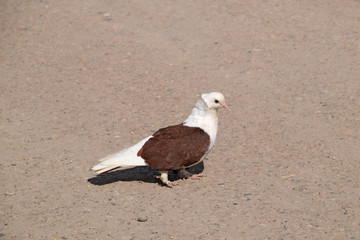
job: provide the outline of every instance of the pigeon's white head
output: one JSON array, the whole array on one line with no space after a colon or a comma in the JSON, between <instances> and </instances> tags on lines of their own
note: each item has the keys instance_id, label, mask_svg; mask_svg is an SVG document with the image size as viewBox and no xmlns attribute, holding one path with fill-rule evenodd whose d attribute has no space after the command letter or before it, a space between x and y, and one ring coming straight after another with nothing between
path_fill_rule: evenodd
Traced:
<instances>
[{"instance_id":1,"label":"pigeon's white head","mask_svg":"<svg viewBox=\"0 0 360 240\"><path fill-rule=\"evenodd\" d=\"M225 107L223 108L228 108L228 107L225 102L225 98L224 98L223 94L222 94L218 92L213 92L205 94L207 93L201 95L202 99L208 108L209 109L215 109L215 110Z\"/></svg>"}]
</instances>

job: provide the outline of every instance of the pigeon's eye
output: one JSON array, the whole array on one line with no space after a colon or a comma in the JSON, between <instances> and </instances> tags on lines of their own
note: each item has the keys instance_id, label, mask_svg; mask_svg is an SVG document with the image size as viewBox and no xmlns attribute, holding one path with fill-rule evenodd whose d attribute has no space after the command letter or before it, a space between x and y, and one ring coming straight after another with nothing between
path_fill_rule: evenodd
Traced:
<instances>
[{"instance_id":1,"label":"pigeon's eye","mask_svg":"<svg viewBox=\"0 0 360 240\"><path fill-rule=\"evenodd\" d=\"M215 103L219 103L219 102L216 98Z\"/></svg>"}]
</instances>

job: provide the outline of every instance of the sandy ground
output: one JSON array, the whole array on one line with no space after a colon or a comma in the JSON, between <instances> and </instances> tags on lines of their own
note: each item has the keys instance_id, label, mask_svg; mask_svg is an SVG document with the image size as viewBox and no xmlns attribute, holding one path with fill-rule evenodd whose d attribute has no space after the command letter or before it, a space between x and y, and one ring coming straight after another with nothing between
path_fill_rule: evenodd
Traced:
<instances>
[{"instance_id":1,"label":"sandy ground","mask_svg":"<svg viewBox=\"0 0 360 240\"><path fill-rule=\"evenodd\" d=\"M0 5L0 131L1 135L0 190L0 239L220 239L337 239L360 240L360 2L353 0L326 0L282 1L278 0L212 1L103 1L77 0L59 1L35 0L25 1L1 0ZM177 180L175 175L170 176L178 185L172 189L162 186L154 177L156 171L145 167L115 172L99 178L89 170L101 157L132 145L161 127L182 122L190 113L201 93L220 90L226 97L232 111L221 110L218 138L214 149L203 163L191 170L206 175L202 180ZM139 217L148 218L145 222L138 222Z\"/></svg>"}]
</instances>

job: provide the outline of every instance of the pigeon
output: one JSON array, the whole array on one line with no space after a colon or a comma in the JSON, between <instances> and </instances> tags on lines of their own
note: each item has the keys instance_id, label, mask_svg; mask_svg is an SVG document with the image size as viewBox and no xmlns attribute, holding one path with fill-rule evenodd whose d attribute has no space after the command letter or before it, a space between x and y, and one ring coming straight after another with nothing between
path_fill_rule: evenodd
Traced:
<instances>
[{"instance_id":1,"label":"pigeon","mask_svg":"<svg viewBox=\"0 0 360 240\"><path fill-rule=\"evenodd\" d=\"M98 174L103 174L118 168L127 168L139 166L149 166L159 171L161 176L157 177L168 187L173 187L174 185L168 178L168 170L176 170L182 179L190 178L197 179L201 174L191 174L186 169L203 161L214 145L216 139L218 127L218 110L221 108L227 108L223 94L216 92L202 94L191 114L183 123L159 129L152 135L147 137L136 144L119 152L100 159L100 163L91 168Z\"/></svg>"}]
</instances>

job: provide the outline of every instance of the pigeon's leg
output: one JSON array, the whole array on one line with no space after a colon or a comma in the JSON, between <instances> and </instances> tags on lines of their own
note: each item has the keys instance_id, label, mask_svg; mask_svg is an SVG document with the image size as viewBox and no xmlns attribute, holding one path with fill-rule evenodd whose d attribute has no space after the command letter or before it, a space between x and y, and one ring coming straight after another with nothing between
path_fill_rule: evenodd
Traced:
<instances>
[{"instance_id":1,"label":"pigeon's leg","mask_svg":"<svg viewBox=\"0 0 360 240\"><path fill-rule=\"evenodd\" d=\"M172 182L168 180L168 171L160 171L161 175L160 177L159 177L162 182L168 187L172 188L173 187L173 183Z\"/></svg>"},{"instance_id":2,"label":"pigeon's leg","mask_svg":"<svg viewBox=\"0 0 360 240\"><path fill-rule=\"evenodd\" d=\"M180 168L182 169L177 170L177 172L179 175L181 179L187 179L191 177L193 175L184 168Z\"/></svg>"},{"instance_id":3,"label":"pigeon's leg","mask_svg":"<svg viewBox=\"0 0 360 240\"><path fill-rule=\"evenodd\" d=\"M178 175L179 173L180 178L185 179L189 179L187 178L198 180L200 176L201 177L203 176L200 174L192 174L189 172L184 168L178 170Z\"/></svg>"}]
</instances>

